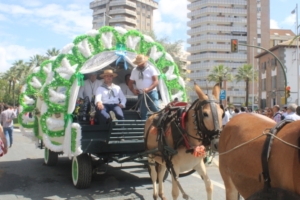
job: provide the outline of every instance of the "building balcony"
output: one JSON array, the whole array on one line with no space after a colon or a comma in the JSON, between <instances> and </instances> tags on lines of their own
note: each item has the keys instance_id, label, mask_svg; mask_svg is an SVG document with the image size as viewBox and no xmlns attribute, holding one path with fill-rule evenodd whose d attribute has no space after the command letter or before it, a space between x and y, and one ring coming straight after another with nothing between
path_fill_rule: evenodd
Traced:
<instances>
[{"instance_id":1,"label":"building balcony","mask_svg":"<svg viewBox=\"0 0 300 200\"><path fill-rule=\"evenodd\" d=\"M137 0L137 1L145 4L152 7L153 9L157 9L158 7L158 3L152 0Z\"/></svg>"},{"instance_id":2,"label":"building balcony","mask_svg":"<svg viewBox=\"0 0 300 200\"><path fill-rule=\"evenodd\" d=\"M111 0L109 5L112 6L120 6L124 5L129 6L133 8L136 8L136 4L127 0L113 0L112 2Z\"/></svg>"},{"instance_id":3,"label":"building balcony","mask_svg":"<svg viewBox=\"0 0 300 200\"><path fill-rule=\"evenodd\" d=\"M211 6L230 6L232 5L247 6L247 1L233 0L221 0L223 1L215 0L204 0L200 1L195 1L187 5L188 10L196 10L200 9L204 7ZM218 9L217 7L216 9Z\"/></svg>"},{"instance_id":4,"label":"building balcony","mask_svg":"<svg viewBox=\"0 0 300 200\"><path fill-rule=\"evenodd\" d=\"M204 17L190 21L186 24L190 27L196 27L202 25L207 25L208 23L213 24L222 24L226 25L233 24L232 28L233 26L234 28L234 24L240 24L238 25L245 24L246 26L247 22L247 19L245 18L224 17L208 16L206 17Z\"/></svg>"},{"instance_id":5,"label":"building balcony","mask_svg":"<svg viewBox=\"0 0 300 200\"><path fill-rule=\"evenodd\" d=\"M102 13L106 12L106 11L105 7L104 9L100 9L94 10L93 15L104 14Z\"/></svg>"},{"instance_id":6,"label":"building balcony","mask_svg":"<svg viewBox=\"0 0 300 200\"><path fill-rule=\"evenodd\" d=\"M191 62L194 62L208 60L221 60L238 61L244 61L246 64L247 60L247 54L233 53L203 53L205 54L192 55L188 56L188 60Z\"/></svg>"},{"instance_id":7,"label":"building balcony","mask_svg":"<svg viewBox=\"0 0 300 200\"><path fill-rule=\"evenodd\" d=\"M230 43L228 44L203 44L195 46L189 47L187 48L187 52L192 53L207 51L222 51L227 52L231 51L231 48ZM239 50L247 50L247 47L245 46L239 46Z\"/></svg>"},{"instance_id":8,"label":"building balcony","mask_svg":"<svg viewBox=\"0 0 300 200\"><path fill-rule=\"evenodd\" d=\"M207 16L209 14L213 14L215 15L222 14L220 15L229 14L232 16L246 16L247 14L247 9L241 9L223 8L214 8L209 7L199 10L195 10L188 13L188 18L203 16Z\"/></svg>"},{"instance_id":9,"label":"building balcony","mask_svg":"<svg viewBox=\"0 0 300 200\"><path fill-rule=\"evenodd\" d=\"M109 20L110 23L127 23L136 25L137 24L136 19L127 17L115 17Z\"/></svg>"},{"instance_id":10,"label":"building balcony","mask_svg":"<svg viewBox=\"0 0 300 200\"><path fill-rule=\"evenodd\" d=\"M202 42L203 43L208 41L213 42L228 42L228 44L231 40L232 39L239 39L237 40L246 42L247 40L247 36L240 36L222 35L203 35L192 38L189 38L187 41L188 44L194 44L196 45Z\"/></svg>"},{"instance_id":11,"label":"building balcony","mask_svg":"<svg viewBox=\"0 0 300 200\"><path fill-rule=\"evenodd\" d=\"M192 70L205 70L209 71L215 66L221 65L221 64L225 66L230 67L232 69L237 69L237 68L242 66L244 64L242 63L219 63L211 62L207 62L205 63L193 63L189 65L188 65L187 69Z\"/></svg>"},{"instance_id":12,"label":"building balcony","mask_svg":"<svg viewBox=\"0 0 300 200\"><path fill-rule=\"evenodd\" d=\"M90 2L90 9L92 9L98 6L105 5L103 4L109 3L109 0L95 0L92 2Z\"/></svg>"},{"instance_id":13,"label":"building balcony","mask_svg":"<svg viewBox=\"0 0 300 200\"><path fill-rule=\"evenodd\" d=\"M197 35L209 32L216 33L222 32L223 33L230 33L234 31L237 32L247 32L247 28L245 27L241 27L223 26L210 25L206 25L201 27L188 30L187 33L189 35Z\"/></svg>"},{"instance_id":14,"label":"building balcony","mask_svg":"<svg viewBox=\"0 0 300 200\"><path fill-rule=\"evenodd\" d=\"M126 14L136 17L136 12L132 10L126 9L112 9L114 10L110 10L108 14L110 15L119 14Z\"/></svg>"}]
</instances>

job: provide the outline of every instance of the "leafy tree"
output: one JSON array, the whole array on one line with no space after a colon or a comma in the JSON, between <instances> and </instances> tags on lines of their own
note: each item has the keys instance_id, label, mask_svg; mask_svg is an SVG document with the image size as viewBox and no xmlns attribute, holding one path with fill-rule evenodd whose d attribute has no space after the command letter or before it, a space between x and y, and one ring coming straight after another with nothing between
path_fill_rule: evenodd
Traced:
<instances>
[{"instance_id":1,"label":"leafy tree","mask_svg":"<svg viewBox=\"0 0 300 200\"><path fill-rule=\"evenodd\" d=\"M210 83L212 81L216 83L219 83L221 88L222 88L222 84L224 80L228 81L232 81L233 80L233 76L232 76L230 68L223 65L217 65L219 66L214 66L207 78L207 79Z\"/></svg>"},{"instance_id":2,"label":"leafy tree","mask_svg":"<svg viewBox=\"0 0 300 200\"><path fill-rule=\"evenodd\" d=\"M244 64L243 66L237 68L237 75L236 73L235 78L236 82L245 81L246 85L246 99L245 106L248 107L249 100L249 82L253 80L253 74L254 72L254 79L256 82L258 75L256 71L253 72L253 68L252 65L248 64Z\"/></svg>"},{"instance_id":3,"label":"leafy tree","mask_svg":"<svg viewBox=\"0 0 300 200\"><path fill-rule=\"evenodd\" d=\"M31 68L36 68L34 67L40 66L41 63L47 59L47 58L46 56L42 56L42 55L37 54L35 55L30 57L29 63L28 63Z\"/></svg>"},{"instance_id":4,"label":"leafy tree","mask_svg":"<svg viewBox=\"0 0 300 200\"><path fill-rule=\"evenodd\" d=\"M53 49L48 49L46 53L46 55L48 59L52 57L57 56L60 52L61 51L55 48L51 48Z\"/></svg>"},{"instance_id":5,"label":"leafy tree","mask_svg":"<svg viewBox=\"0 0 300 200\"><path fill-rule=\"evenodd\" d=\"M174 61L178 67L180 71L180 75L183 77L185 77L185 72L184 67L186 63L181 59L181 55L184 53L183 50L183 41L181 40L179 40L172 42L168 37L158 38L154 32L155 31L151 31L149 32L142 32L145 34L150 36L154 40L161 44L164 48L166 52L167 52L173 57Z\"/></svg>"}]
</instances>

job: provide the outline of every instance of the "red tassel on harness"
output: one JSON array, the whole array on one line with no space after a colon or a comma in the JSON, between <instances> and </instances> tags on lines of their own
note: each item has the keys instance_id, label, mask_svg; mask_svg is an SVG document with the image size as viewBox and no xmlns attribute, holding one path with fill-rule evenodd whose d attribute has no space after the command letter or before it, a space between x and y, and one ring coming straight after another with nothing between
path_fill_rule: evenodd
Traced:
<instances>
[{"instance_id":1,"label":"red tassel on harness","mask_svg":"<svg viewBox=\"0 0 300 200\"><path fill-rule=\"evenodd\" d=\"M201 146L198 146L194 148L194 152L193 153L194 157L204 157L206 154L205 148L202 144Z\"/></svg>"}]
</instances>

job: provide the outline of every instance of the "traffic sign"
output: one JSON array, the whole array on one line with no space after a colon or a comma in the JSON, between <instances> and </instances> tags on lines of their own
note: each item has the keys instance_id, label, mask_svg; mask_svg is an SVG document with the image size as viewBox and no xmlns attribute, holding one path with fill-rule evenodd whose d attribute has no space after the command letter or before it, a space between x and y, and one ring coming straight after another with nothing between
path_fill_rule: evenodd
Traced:
<instances>
[{"instance_id":1,"label":"traffic sign","mask_svg":"<svg viewBox=\"0 0 300 200\"><path fill-rule=\"evenodd\" d=\"M226 98L226 90L223 90L223 88L220 92L220 100L225 100Z\"/></svg>"}]
</instances>

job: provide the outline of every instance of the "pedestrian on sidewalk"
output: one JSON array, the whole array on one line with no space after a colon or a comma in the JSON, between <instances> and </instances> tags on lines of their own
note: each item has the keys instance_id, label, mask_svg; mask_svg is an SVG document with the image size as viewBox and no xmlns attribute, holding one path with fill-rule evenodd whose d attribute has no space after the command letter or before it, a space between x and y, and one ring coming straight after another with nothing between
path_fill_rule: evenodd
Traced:
<instances>
[{"instance_id":1,"label":"pedestrian on sidewalk","mask_svg":"<svg viewBox=\"0 0 300 200\"><path fill-rule=\"evenodd\" d=\"M7 153L7 143L6 138L4 134L3 129L0 123L0 157Z\"/></svg>"},{"instance_id":2,"label":"pedestrian on sidewalk","mask_svg":"<svg viewBox=\"0 0 300 200\"><path fill-rule=\"evenodd\" d=\"M0 123L2 124L5 136L7 141L7 145L10 147L12 146L13 140L13 119L16 118L15 112L13 111L13 107L11 106L7 106L7 104L4 108L5 110L1 113L0 118Z\"/></svg>"}]
</instances>

